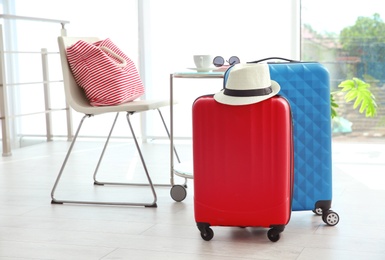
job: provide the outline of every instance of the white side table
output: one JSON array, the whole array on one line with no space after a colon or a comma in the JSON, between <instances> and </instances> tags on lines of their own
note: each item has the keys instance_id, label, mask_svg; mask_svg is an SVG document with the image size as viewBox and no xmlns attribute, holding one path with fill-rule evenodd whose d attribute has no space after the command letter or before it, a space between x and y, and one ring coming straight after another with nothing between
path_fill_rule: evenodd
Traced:
<instances>
[{"instance_id":1,"label":"white side table","mask_svg":"<svg viewBox=\"0 0 385 260\"><path fill-rule=\"evenodd\" d=\"M193 166L192 162L181 162L175 150L174 143L174 130L173 109L174 95L173 91L174 85L174 78L195 79L223 79L224 75L224 72L177 72L170 74L170 180L172 188L171 189L170 194L173 199L178 202L182 201L186 198L187 194L186 187L187 189L187 179L193 179ZM174 175L185 178L185 183L182 185L175 184ZM174 162L174 151L178 162L176 165Z\"/></svg>"}]
</instances>

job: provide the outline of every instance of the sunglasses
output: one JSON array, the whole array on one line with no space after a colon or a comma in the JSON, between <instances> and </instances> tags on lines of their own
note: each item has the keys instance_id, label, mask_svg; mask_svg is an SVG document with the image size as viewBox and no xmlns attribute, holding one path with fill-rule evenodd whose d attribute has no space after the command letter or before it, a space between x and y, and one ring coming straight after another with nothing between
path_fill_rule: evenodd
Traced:
<instances>
[{"instance_id":1,"label":"sunglasses","mask_svg":"<svg viewBox=\"0 0 385 260\"><path fill-rule=\"evenodd\" d=\"M225 59L224 58L220 56L216 56L213 60L213 65L217 67L220 67L224 65L225 63ZM239 63L240 63L240 59L236 56L231 56L229 60L228 61L226 60L229 64L229 65L233 65Z\"/></svg>"}]
</instances>

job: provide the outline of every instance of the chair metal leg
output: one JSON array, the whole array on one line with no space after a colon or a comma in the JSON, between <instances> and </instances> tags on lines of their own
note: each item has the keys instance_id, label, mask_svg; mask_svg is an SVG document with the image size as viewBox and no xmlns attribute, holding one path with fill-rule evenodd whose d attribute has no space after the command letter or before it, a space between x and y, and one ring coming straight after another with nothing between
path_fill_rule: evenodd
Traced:
<instances>
[{"instance_id":1,"label":"chair metal leg","mask_svg":"<svg viewBox=\"0 0 385 260\"><path fill-rule=\"evenodd\" d=\"M106 141L103 148L102 152L100 156L96 167L94 173L93 178L95 186L96 185L103 185L108 183L102 183L97 181L96 176L100 166L102 160L104 156L104 154L109 143L109 141L116 123L117 119L119 115L119 113L117 113L114 120L108 136L107 137ZM119 183L109 183L112 184L121 184Z\"/></svg>"},{"instance_id":2,"label":"chair metal leg","mask_svg":"<svg viewBox=\"0 0 385 260\"><path fill-rule=\"evenodd\" d=\"M65 158L60 170L53 187L51 191L51 199L52 199L51 203L62 204L63 202L56 199L55 198L55 192L62 175L68 160L73 148L76 141L81 128L84 121L90 115L84 115L80 122L74 137L73 138L71 142L71 144L68 150Z\"/></svg>"},{"instance_id":3,"label":"chair metal leg","mask_svg":"<svg viewBox=\"0 0 385 260\"><path fill-rule=\"evenodd\" d=\"M103 150L95 171L94 174L94 184L97 185L124 185L143 186L147 186L151 185L147 183L125 183L109 182L101 181L97 180L96 176L105 151L109 140L113 130L117 117L116 117L112 127L108 136ZM161 120L168 136L169 139L170 137L171 139L170 134L162 114L159 108L156 109L158 112ZM147 172L147 169L144 162L143 156L140 149L138 145L137 144L137 148L139 153L142 160L142 164L144 164L145 171ZM134 140L137 140L129 119L130 118L127 118L130 126L131 133L134 138ZM152 184L154 186L165 187L169 187L172 185L168 184ZM180 161L179 156L175 147L174 145L174 152L179 163L180 163ZM128 117L133 113L128 112ZM186 186L187 180L187 179L186 179L185 184Z\"/></svg>"},{"instance_id":4,"label":"chair metal leg","mask_svg":"<svg viewBox=\"0 0 385 260\"><path fill-rule=\"evenodd\" d=\"M159 108L157 110L161 119L167 134L169 139L171 139L171 136L166 124L163 116ZM179 163L180 163L180 159L175 146L173 146L173 150L178 162Z\"/></svg>"},{"instance_id":5,"label":"chair metal leg","mask_svg":"<svg viewBox=\"0 0 385 260\"><path fill-rule=\"evenodd\" d=\"M149 184L153 195L153 201L149 203L124 202L107 202L93 201L71 200L61 200L55 198L55 192L63 173L68 160L72 151L74 145L76 141L81 128L84 121L87 117L90 117L90 115L85 115L79 124L78 128L72 141L64 161L58 175L54 185L51 192L51 199L52 197L51 203L54 204L72 203L77 204L85 204L108 205L115 205L138 206L153 207L157 207L156 203L157 199L156 193L151 180L144 162L144 160L140 150L129 119L127 114L127 119L137 147L140 156L144 167ZM115 118L111 129L109 135L105 144L94 174L94 179L98 169L109 141L112 132L116 122L119 113L118 112ZM112 183L110 184L125 185L131 185L133 184L121 183Z\"/></svg>"},{"instance_id":6,"label":"chair metal leg","mask_svg":"<svg viewBox=\"0 0 385 260\"><path fill-rule=\"evenodd\" d=\"M130 118L130 112L127 112L126 116L133 138L135 142L136 147L142 163L147 178L154 197L154 202L153 202L156 206L157 197L154 186L150 177L146 164L137 139L131 123Z\"/></svg>"},{"instance_id":7,"label":"chair metal leg","mask_svg":"<svg viewBox=\"0 0 385 260\"><path fill-rule=\"evenodd\" d=\"M101 155L94 173L94 184L97 185L118 185L139 186L150 186L151 190L153 194L154 200L152 205L156 206L157 196L154 187L155 186L152 182L142 153L135 133L131 123L130 116L133 112L127 112L126 118L131 132L131 134L135 143L137 151L141 160L143 168L145 172L148 182L149 183L139 183L117 182L113 182L99 181L96 179L97 173L103 157L109 141L111 135L113 131L113 129L117 120L117 115L114 120L113 125L108 136Z\"/></svg>"}]
</instances>

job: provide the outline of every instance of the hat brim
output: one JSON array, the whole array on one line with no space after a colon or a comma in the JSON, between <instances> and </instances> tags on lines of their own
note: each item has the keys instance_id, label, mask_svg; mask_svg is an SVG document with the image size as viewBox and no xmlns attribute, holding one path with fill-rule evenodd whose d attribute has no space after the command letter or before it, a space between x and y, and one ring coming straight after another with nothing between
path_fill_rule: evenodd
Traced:
<instances>
[{"instance_id":1,"label":"hat brim","mask_svg":"<svg viewBox=\"0 0 385 260\"><path fill-rule=\"evenodd\" d=\"M279 93L280 89L280 85L275 81L271 79L271 83L272 93L268 94L269 95L257 96L250 96L246 97L232 96L226 95L224 94L224 90L222 90L214 95L214 99L218 102L223 104L232 105L246 105L260 102L267 99L272 97Z\"/></svg>"}]
</instances>

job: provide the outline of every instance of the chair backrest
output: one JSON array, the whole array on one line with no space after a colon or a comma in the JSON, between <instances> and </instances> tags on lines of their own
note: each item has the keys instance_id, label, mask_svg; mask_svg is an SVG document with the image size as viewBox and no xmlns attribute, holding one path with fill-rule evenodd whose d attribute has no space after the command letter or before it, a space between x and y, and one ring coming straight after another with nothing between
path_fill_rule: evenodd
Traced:
<instances>
[{"instance_id":1,"label":"chair backrest","mask_svg":"<svg viewBox=\"0 0 385 260\"><path fill-rule=\"evenodd\" d=\"M63 77L64 86L66 99L69 106L73 108L75 111L87 114L92 107L89 102L84 92L77 84L74 78L67 59L66 52L67 47L68 47L75 43L79 40L83 40L87 42L95 42L99 40L98 38L94 37L67 37L60 36L58 39L59 50L60 54Z\"/></svg>"}]
</instances>

